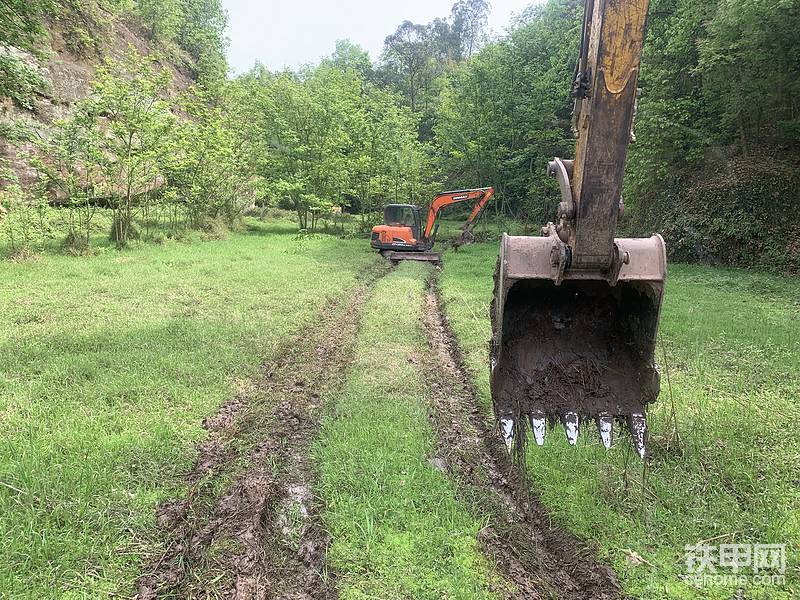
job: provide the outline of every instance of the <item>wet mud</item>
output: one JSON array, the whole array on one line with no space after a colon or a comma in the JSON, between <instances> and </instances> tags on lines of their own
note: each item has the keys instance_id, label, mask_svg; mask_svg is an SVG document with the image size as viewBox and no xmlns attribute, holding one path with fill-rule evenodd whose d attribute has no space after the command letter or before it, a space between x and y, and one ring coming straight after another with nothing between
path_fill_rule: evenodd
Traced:
<instances>
[{"instance_id":1,"label":"wet mud","mask_svg":"<svg viewBox=\"0 0 800 600\"><path fill-rule=\"evenodd\" d=\"M422 317L431 352L426 377L431 389L431 419L437 438L437 455L430 460L455 480L461 497L476 513L487 516L487 523L479 535L479 542L484 553L504 579L494 591L504 598L525 598L610 599L620 597L620 589L613 570L597 562L593 549L555 524L531 490L523 470L514 467L487 413L480 406L477 393L465 369L457 344L441 307L434 280L430 281Z\"/></svg>"},{"instance_id":2,"label":"wet mud","mask_svg":"<svg viewBox=\"0 0 800 600\"><path fill-rule=\"evenodd\" d=\"M209 432L206 440L198 446L198 456L194 468L187 474L188 496L161 504L156 516L162 538L159 551L153 552L139 578L137 598L144 600L161 597L224 597L240 599L335 599L335 576L324 563L330 540L320 521L321 504L314 493L315 474L308 453L325 411L323 397L343 383L343 375L353 358L355 337L362 308L376 280L387 270L383 268L367 274L351 296L327 304L310 327L287 342L275 363L264 365L260 376L204 423Z\"/></svg>"},{"instance_id":3,"label":"wet mud","mask_svg":"<svg viewBox=\"0 0 800 600\"><path fill-rule=\"evenodd\" d=\"M606 416L622 419L631 414L644 414L645 406L656 399L659 391L659 376L653 360L653 324L657 318L657 309L644 288L623 284L613 287L598 281L567 281L558 286L539 281L520 281L509 291L502 319L502 338L498 347L492 349L492 392L497 416L518 419L520 415L535 415L545 417L553 424L572 411L586 421Z\"/></svg>"}]
</instances>

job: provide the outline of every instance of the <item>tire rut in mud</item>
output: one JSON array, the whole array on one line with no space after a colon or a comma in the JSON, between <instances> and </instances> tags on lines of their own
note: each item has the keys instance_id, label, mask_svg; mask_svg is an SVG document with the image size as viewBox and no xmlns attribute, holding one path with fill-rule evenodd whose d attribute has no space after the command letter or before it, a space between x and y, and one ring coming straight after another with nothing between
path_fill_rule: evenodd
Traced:
<instances>
[{"instance_id":1,"label":"tire rut in mud","mask_svg":"<svg viewBox=\"0 0 800 600\"><path fill-rule=\"evenodd\" d=\"M343 383L342 376L352 359L361 309L376 280L388 271L384 266L368 274L351 295L325 306L310 328L287 342L274 365L265 365L249 390L238 394L203 424L209 432L206 440L198 446L198 457L187 479L190 488L186 499L165 503L157 510L157 522L167 541L159 555L152 558L138 582L137 598L222 596L240 599L281 598L325 599L336 597L333 574L326 571L325 560L329 539L319 520L320 504L313 492L314 471L307 453L324 413L322 398Z\"/></svg>"},{"instance_id":2,"label":"tire rut in mud","mask_svg":"<svg viewBox=\"0 0 800 600\"><path fill-rule=\"evenodd\" d=\"M454 336L442 311L435 278L431 278L426 292L423 319L431 351L426 377L432 391L431 418L438 441L437 449L447 471L457 482L459 493L476 512L489 514L488 524L479 533L479 542L484 553L511 584L513 588L494 590L506 598L554 598L606 600L621 597L620 589L612 570L596 562L593 551L582 542L553 524L547 512L530 490L524 475L514 468L499 438L480 407L476 390L465 369Z\"/></svg>"}]
</instances>

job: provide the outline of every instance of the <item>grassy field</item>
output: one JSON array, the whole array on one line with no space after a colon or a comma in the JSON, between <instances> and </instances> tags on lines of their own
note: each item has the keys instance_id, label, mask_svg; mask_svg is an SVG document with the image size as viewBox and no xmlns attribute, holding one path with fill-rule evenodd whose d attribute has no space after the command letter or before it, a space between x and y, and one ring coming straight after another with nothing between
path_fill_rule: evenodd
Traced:
<instances>
[{"instance_id":1,"label":"grassy field","mask_svg":"<svg viewBox=\"0 0 800 600\"><path fill-rule=\"evenodd\" d=\"M739 598L795 598L800 592L800 488L800 408L800 284L799 280L733 270L671 265L662 315L662 343L657 355L662 366L662 395L651 413L651 457L646 467L632 458L625 442L606 453L594 436L584 436L576 449L569 448L563 435L551 435L544 448L530 447L527 458L529 477L559 522L598 545L601 559L614 566L629 594L644 598L730 598L735 588L693 588L679 577L686 572L683 546L710 539L712 543L787 543L788 554L787 584L782 587L750 587ZM441 281L447 312L464 352L466 360L489 411L488 370L489 308L496 255L496 244L475 244L447 254ZM680 444L672 434L670 398L674 399Z\"/></svg>"},{"instance_id":2,"label":"grassy field","mask_svg":"<svg viewBox=\"0 0 800 600\"><path fill-rule=\"evenodd\" d=\"M378 258L362 240L298 234L292 224L249 222L248 231L217 242L143 245L121 253L108 249L88 258L50 255L0 264L0 530L7 547L0 557L0 597L96 597L129 590L141 567L141 556L154 536L153 509L158 502L185 493L183 475L194 461L193 444L205 436L201 421L235 393L294 336L311 326L324 302L347 293ZM706 540L716 543L787 543L789 550L786 586L745 589L738 598L791 598L798 596L800 537L800 410L800 281L742 271L672 265L661 323L662 397L651 413L651 456L645 469L622 442L607 453L588 435L572 450L561 435L551 435L545 448L528 449L528 476L558 522L597 545L601 559L615 568L627 592L639 598L731 598L734 588L692 588L685 580L684 546ZM453 483L429 463L434 448L422 368L427 348L419 316L428 266L405 263L379 282L367 303L357 340L357 354L343 387L328 399L330 411L312 453L320 475L318 491L327 506L322 518L333 539L327 560L343 597L490 597L498 579L478 548L476 536L484 521L458 501ZM489 417L487 353L490 330L488 310L497 245L487 242L448 252L440 279L446 309ZM678 441L669 417L673 400L677 416Z\"/></svg>"},{"instance_id":3,"label":"grassy field","mask_svg":"<svg viewBox=\"0 0 800 600\"><path fill-rule=\"evenodd\" d=\"M316 312L331 295L345 294L368 265L380 259L364 250L364 240L345 241L326 236L297 236L294 226L251 224L246 233L211 243L146 245L121 253L110 250L91 257L42 256L32 260L0 263L0 535L5 543L0 558L0 597L102 596L117 590L129 591L140 566L140 543L152 526L155 503L182 493L182 475L193 462L192 444L203 436L202 422L294 333L312 325Z\"/></svg>"},{"instance_id":4,"label":"grassy field","mask_svg":"<svg viewBox=\"0 0 800 600\"><path fill-rule=\"evenodd\" d=\"M378 283L365 311L358 339L356 362L350 370L345 388L332 400L333 414L323 427L314 455L321 472L319 491L327 507L322 517L334 540L328 554L329 565L337 575L337 584L342 598L491 598L489 591L490 571L477 546L477 533L483 524L456 501L454 484L427 462L433 455L433 434L428 418L424 383L419 373L427 348L420 320L424 283L431 270L427 265L404 263Z\"/></svg>"}]
</instances>

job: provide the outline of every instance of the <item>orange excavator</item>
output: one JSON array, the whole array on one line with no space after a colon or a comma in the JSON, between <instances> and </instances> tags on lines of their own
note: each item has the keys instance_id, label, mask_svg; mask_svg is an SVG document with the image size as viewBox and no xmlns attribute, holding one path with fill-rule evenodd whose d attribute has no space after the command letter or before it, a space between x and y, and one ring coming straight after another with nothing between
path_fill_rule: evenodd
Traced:
<instances>
[{"instance_id":1,"label":"orange excavator","mask_svg":"<svg viewBox=\"0 0 800 600\"><path fill-rule=\"evenodd\" d=\"M425 226L421 227L420 209L417 205L403 204L388 204L384 210L384 224L372 228L371 247L380 251L383 256L394 263L400 260L414 260L440 263L442 254L431 251L436 239L439 225L439 216L443 208L456 204L474 202L473 208L454 245L458 246L470 243L473 239L472 230L479 216L495 191L491 187L441 192L435 196L428 210Z\"/></svg>"}]
</instances>

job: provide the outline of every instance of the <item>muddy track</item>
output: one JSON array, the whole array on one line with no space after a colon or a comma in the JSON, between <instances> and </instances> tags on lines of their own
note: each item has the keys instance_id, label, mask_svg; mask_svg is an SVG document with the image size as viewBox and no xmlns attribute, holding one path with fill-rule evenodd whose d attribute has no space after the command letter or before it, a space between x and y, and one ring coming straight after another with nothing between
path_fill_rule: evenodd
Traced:
<instances>
[{"instance_id":1,"label":"muddy track","mask_svg":"<svg viewBox=\"0 0 800 600\"><path fill-rule=\"evenodd\" d=\"M432 392L431 418L437 435L437 451L445 469L456 480L460 494L476 513L488 513L489 521L480 534L479 541L485 554L512 585L507 589L496 589L505 598L611 599L620 597L620 589L612 570L596 562L593 551L582 542L553 524L547 512L530 491L524 475L513 467L498 435L492 428L479 404L477 392L466 371L453 334L441 309L436 283L432 277L426 292L423 321L432 354L427 376Z\"/></svg>"},{"instance_id":2,"label":"muddy track","mask_svg":"<svg viewBox=\"0 0 800 600\"><path fill-rule=\"evenodd\" d=\"M157 521L166 541L158 555L152 557L138 581L138 598L142 600L160 597L227 597L241 599L280 598L326 599L335 597L334 576L326 570L325 560L329 539L319 520L320 503L313 493L314 472L308 453L324 412L322 398L343 383L342 377L352 359L361 309L376 280L387 271L382 265L376 272L368 274L350 296L326 305L311 326L285 344L275 364L265 365L249 389L241 392L204 423L209 436L199 447L195 466L187 476L189 491L186 499L165 503L157 510Z\"/></svg>"}]
</instances>

